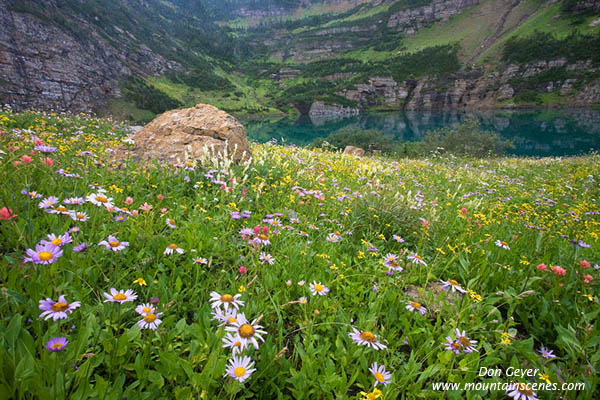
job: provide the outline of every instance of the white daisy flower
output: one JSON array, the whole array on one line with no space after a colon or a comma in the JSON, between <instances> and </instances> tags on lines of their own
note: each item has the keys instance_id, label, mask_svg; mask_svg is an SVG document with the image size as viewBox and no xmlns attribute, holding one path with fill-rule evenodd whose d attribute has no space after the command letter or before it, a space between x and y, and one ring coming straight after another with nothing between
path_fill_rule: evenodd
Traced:
<instances>
[{"instance_id":1,"label":"white daisy flower","mask_svg":"<svg viewBox=\"0 0 600 400\"><path fill-rule=\"evenodd\" d=\"M259 260L261 261L261 264L267 263L270 265L274 264L275 260L275 258L271 255L267 253L261 252L259 256Z\"/></svg>"},{"instance_id":2,"label":"white daisy flower","mask_svg":"<svg viewBox=\"0 0 600 400\"><path fill-rule=\"evenodd\" d=\"M220 324L220 326L228 324L232 324L237 321L237 309L233 308L224 311L219 307L214 310L211 314L214 317L211 319L218 321Z\"/></svg>"},{"instance_id":3,"label":"white daisy flower","mask_svg":"<svg viewBox=\"0 0 600 400\"><path fill-rule=\"evenodd\" d=\"M163 254L168 255L172 254L175 252L177 252L179 254L183 254L184 252L185 251L176 244L172 243L173 244L168 245L163 253Z\"/></svg>"},{"instance_id":4,"label":"white daisy flower","mask_svg":"<svg viewBox=\"0 0 600 400\"><path fill-rule=\"evenodd\" d=\"M90 194L90 195L86 197L86 201L91 203L97 206L111 207L114 206L112 202L113 200L112 198L108 198L103 192L101 192L94 194Z\"/></svg>"},{"instance_id":5,"label":"white daisy flower","mask_svg":"<svg viewBox=\"0 0 600 400\"><path fill-rule=\"evenodd\" d=\"M237 320L229 326L225 328L226 331L231 332L237 335L237 337L241 343L241 350L244 350L249 344L253 345L255 349L259 349L259 345L257 339L264 342L264 340L261 335L267 334L267 332L263 330L261 325L258 325L256 319L249 323L244 313L237 314Z\"/></svg>"},{"instance_id":6,"label":"white daisy flower","mask_svg":"<svg viewBox=\"0 0 600 400\"><path fill-rule=\"evenodd\" d=\"M507 250L510 250L510 248L507 242L502 241L498 240L496 240L495 244L499 247L501 247Z\"/></svg>"},{"instance_id":7,"label":"white daisy flower","mask_svg":"<svg viewBox=\"0 0 600 400\"><path fill-rule=\"evenodd\" d=\"M107 299L103 302L116 302L121 303L133 301L137 298L137 294L133 290L129 289L125 291L122 290L118 291L114 288L111 288L110 293L104 293L103 296Z\"/></svg>"},{"instance_id":8,"label":"white daisy flower","mask_svg":"<svg viewBox=\"0 0 600 400\"><path fill-rule=\"evenodd\" d=\"M222 342L225 343L221 346L224 348L230 348L232 352L233 356L242 352L241 341L238 337L238 336L232 333L228 333L223 337Z\"/></svg>"},{"instance_id":9,"label":"white daisy flower","mask_svg":"<svg viewBox=\"0 0 600 400\"><path fill-rule=\"evenodd\" d=\"M313 281L314 282L310 284L310 290L313 295L317 295L317 294L321 295L325 295L326 294L330 291L329 288L323 285L319 282Z\"/></svg>"},{"instance_id":10,"label":"white daisy flower","mask_svg":"<svg viewBox=\"0 0 600 400\"><path fill-rule=\"evenodd\" d=\"M159 327L158 326L163 322L157 317L163 314L161 313L149 313L145 315L144 314L143 319L142 319L136 323L140 328L141 329L148 329L155 330Z\"/></svg>"},{"instance_id":11,"label":"white daisy flower","mask_svg":"<svg viewBox=\"0 0 600 400\"><path fill-rule=\"evenodd\" d=\"M69 214L72 220L84 222L88 220L88 216L87 213L79 211L71 211Z\"/></svg>"},{"instance_id":12,"label":"white daisy flower","mask_svg":"<svg viewBox=\"0 0 600 400\"><path fill-rule=\"evenodd\" d=\"M239 293L233 296L229 294L225 294L221 295L214 291L210 293L210 300L212 308L217 308L223 306L226 312L229 308L230 305L238 311L240 306L244 306L244 301L238 300L241 295Z\"/></svg>"},{"instance_id":13,"label":"white daisy flower","mask_svg":"<svg viewBox=\"0 0 600 400\"><path fill-rule=\"evenodd\" d=\"M237 380L241 382L245 381L256 369L250 367L254 366L254 362L248 356L240 357L233 356L231 360L229 360L229 364L226 369L226 373L224 377L228 376Z\"/></svg>"},{"instance_id":14,"label":"white daisy flower","mask_svg":"<svg viewBox=\"0 0 600 400\"><path fill-rule=\"evenodd\" d=\"M151 313L155 313L156 310L155 310L154 306L148 303L138 305L134 311L140 315L144 316Z\"/></svg>"}]
</instances>

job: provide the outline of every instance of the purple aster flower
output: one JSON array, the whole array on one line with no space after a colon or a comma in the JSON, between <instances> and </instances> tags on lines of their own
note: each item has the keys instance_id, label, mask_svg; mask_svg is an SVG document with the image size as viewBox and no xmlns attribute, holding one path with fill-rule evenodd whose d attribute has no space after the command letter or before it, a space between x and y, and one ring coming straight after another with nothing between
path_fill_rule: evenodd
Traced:
<instances>
[{"instance_id":1,"label":"purple aster flower","mask_svg":"<svg viewBox=\"0 0 600 400\"><path fill-rule=\"evenodd\" d=\"M46 344L46 349L50 351L60 351L64 349L69 342L68 341L65 337L55 337L57 338L50 339Z\"/></svg>"},{"instance_id":2,"label":"purple aster flower","mask_svg":"<svg viewBox=\"0 0 600 400\"><path fill-rule=\"evenodd\" d=\"M50 234L47 236L49 240L43 240L42 239L41 244L52 244L58 247L62 247L64 245L72 242L72 240L69 234L65 233L66 234L59 236L54 235L56 234Z\"/></svg>"},{"instance_id":3,"label":"purple aster flower","mask_svg":"<svg viewBox=\"0 0 600 400\"><path fill-rule=\"evenodd\" d=\"M506 395L510 397L514 400L537 400L538 398L536 393L531 389L530 385L523 383L519 382L511 383L505 393Z\"/></svg>"},{"instance_id":4,"label":"purple aster flower","mask_svg":"<svg viewBox=\"0 0 600 400\"><path fill-rule=\"evenodd\" d=\"M38 145L40 146L35 146L35 150L45 153L51 153L56 151L57 149L56 147L52 146L42 145Z\"/></svg>"},{"instance_id":5,"label":"purple aster flower","mask_svg":"<svg viewBox=\"0 0 600 400\"><path fill-rule=\"evenodd\" d=\"M64 295L60 295L57 302L56 302L49 298L39 301L39 310L45 311L38 316L41 318L45 317L45 320L52 318L54 322L59 319L64 319L68 318L68 313L72 313L75 309L81 306L80 302L67 303Z\"/></svg>"},{"instance_id":6,"label":"purple aster flower","mask_svg":"<svg viewBox=\"0 0 600 400\"><path fill-rule=\"evenodd\" d=\"M27 195L32 199L38 198L42 197L42 195L37 193L38 192L32 191L28 191L24 189L20 192L23 194Z\"/></svg>"},{"instance_id":7,"label":"purple aster flower","mask_svg":"<svg viewBox=\"0 0 600 400\"><path fill-rule=\"evenodd\" d=\"M242 218L250 218L251 216L251 212L247 210L245 210L240 214Z\"/></svg>"},{"instance_id":8,"label":"purple aster flower","mask_svg":"<svg viewBox=\"0 0 600 400\"><path fill-rule=\"evenodd\" d=\"M107 240L102 241L97 244L103 246L108 250L111 250L115 252L124 250L129 244L128 242L122 242L118 241L116 237L109 235Z\"/></svg>"},{"instance_id":9,"label":"purple aster flower","mask_svg":"<svg viewBox=\"0 0 600 400\"><path fill-rule=\"evenodd\" d=\"M398 260L398 256L396 254L388 253L385 257L384 266L385 266L393 270L401 272L403 271L403 267L399 266Z\"/></svg>"},{"instance_id":10,"label":"purple aster flower","mask_svg":"<svg viewBox=\"0 0 600 400\"><path fill-rule=\"evenodd\" d=\"M540 352L543 358L548 359L552 359L557 357L554 355L552 350L548 351L545 347L541 347Z\"/></svg>"},{"instance_id":11,"label":"purple aster flower","mask_svg":"<svg viewBox=\"0 0 600 400\"><path fill-rule=\"evenodd\" d=\"M445 350L449 351L453 351L455 354L459 354L462 347L461 344L453 340L452 337L448 336L447 338L446 336L446 340L447 341L442 344L445 345Z\"/></svg>"},{"instance_id":12,"label":"purple aster flower","mask_svg":"<svg viewBox=\"0 0 600 400\"><path fill-rule=\"evenodd\" d=\"M577 244L580 248L588 248L592 246L586 243L581 240L579 240Z\"/></svg>"},{"instance_id":13,"label":"purple aster flower","mask_svg":"<svg viewBox=\"0 0 600 400\"><path fill-rule=\"evenodd\" d=\"M79 197L73 197L63 200L63 203L67 205L80 205L84 203L85 201L83 198Z\"/></svg>"},{"instance_id":14,"label":"purple aster flower","mask_svg":"<svg viewBox=\"0 0 600 400\"><path fill-rule=\"evenodd\" d=\"M460 284L456 281L451 279L449 281L445 281L441 280L440 282L443 286L442 287L443 290L447 291L451 289L453 293L457 291L461 293L466 293L466 290L462 288Z\"/></svg>"},{"instance_id":15,"label":"purple aster flower","mask_svg":"<svg viewBox=\"0 0 600 400\"><path fill-rule=\"evenodd\" d=\"M67 233L78 233L80 232L80 228L76 226L74 226L70 228Z\"/></svg>"},{"instance_id":16,"label":"purple aster flower","mask_svg":"<svg viewBox=\"0 0 600 400\"><path fill-rule=\"evenodd\" d=\"M126 221L128 218L129 217L125 214L120 214L115 217L115 221L118 222Z\"/></svg>"},{"instance_id":17,"label":"purple aster flower","mask_svg":"<svg viewBox=\"0 0 600 400\"><path fill-rule=\"evenodd\" d=\"M88 244L85 242L82 243L78 245L73 248L73 251L76 252L76 253L81 252L87 248Z\"/></svg>"},{"instance_id":18,"label":"purple aster flower","mask_svg":"<svg viewBox=\"0 0 600 400\"><path fill-rule=\"evenodd\" d=\"M50 196L42 200L38 205L39 208L45 209L53 207L57 204L59 203L59 201L58 197L54 196Z\"/></svg>"},{"instance_id":19,"label":"purple aster flower","mask_svg":"<svg viewBox=\"0 0 600 400\"><path fill-rule=\"evenodd\" d=\"M31 249L26 249L26 257L24 258L24 262L32 262L36 264L50 264L56 262L58 258L62 256L63 252L59 247L49 243L46 244L40 244L36 245L35 251Z\"/></svg>"}]
</instances>

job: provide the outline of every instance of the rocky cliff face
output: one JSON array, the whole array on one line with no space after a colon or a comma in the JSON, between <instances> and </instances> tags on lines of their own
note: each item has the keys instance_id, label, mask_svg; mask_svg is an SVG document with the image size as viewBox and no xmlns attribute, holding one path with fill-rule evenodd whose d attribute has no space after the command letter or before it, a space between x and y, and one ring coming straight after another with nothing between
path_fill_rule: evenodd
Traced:
<instances>
[{"instance_id":1,"label":"rocky cliff face","mask_svg":"<svg viewBox=\"0 0 600 400\"><path fill-rule=\"evenodd\" d=\"M537 76L559 68L566 70L568 77L559 81L546 80L529 90L536 95L552 94L560 97L564 102L574 106L587 106L600 103L600 79L587 79L588 74L598 72L589 61L568 64L566 58L533 63L521 66L512 64L502 66L498 71L478 72L460 72L451 76L428 76L420 79L397 82L392 77L371 77L367 83L355 85L353 89L345 90L337 94L352 100L357 101L361 109L384 106L393 109L418 110L482 109L500 107L514 107L515 100L522 90L519 85Z\"/></svg>"},{"instance_id":2,"label":"rocky cliff face","mask_svg":"<svg viewBox=\"0 0 600 400\"><path fill-rule=\"evenodd\" d=\"M407 34L415 34L416 30L422 27L435 22L448 20L452 16L460 13L470 7L479 4L480 0L433 0L429 5L413 8L408 8L401 11L390 16L387 22L387 26L394 29L405 32Z\"/></svg>"},{"instance_id":3,"label":"rocky cliff face","mask_svg":"<svg viewBox=\"0 0 600 400\"><path fill-rule=\"evenodd\" d=\"M90 36L82 38L76 37L71 33L45 22L30 14L15 12L10 9L5 1L0 1L0 96L1 102L21 108L36 108L60 110L85 111L93 110L104 104L107 98L120 96L119 81L135 72L151 75L161 74L170 69L181 69L180 65L166 60L139 42L136 50L128 50L129 46L120 49L95 32ZM129 43L137 41L123 32ZM86 24L85 20L72 23Z\"/></svg>"}]
</instances>

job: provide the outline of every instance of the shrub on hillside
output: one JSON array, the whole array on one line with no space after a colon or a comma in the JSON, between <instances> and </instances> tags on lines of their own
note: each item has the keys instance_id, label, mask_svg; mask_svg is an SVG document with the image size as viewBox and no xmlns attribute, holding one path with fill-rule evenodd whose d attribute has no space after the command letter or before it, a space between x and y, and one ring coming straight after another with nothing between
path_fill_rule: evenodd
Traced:
<instances>
[{"instance_id":1,"label":"shrub on hillside","mask_svg":"<svg viewBox=\"0 0 600 400\"><path fill-rule=\"evenodd\" d=\"M563 57L568 59L571 62L579 60L591 60L596 63L600 63L600 35L583 35L578 33L574 33L562 39L559 39L547 33L536 31L532 36L522 38L518 37L510 38L505 44L503 52L503 60L510 62L525 63L540 60L549 60Z\"/></svg>"},{"instance_id":2,"label":"shrub on hillside","mask_svg":"<svg viewBox=\"0 0 600 400\"><path fill-rule=\"evenodd\" d=\"M460 156L482 157L502 155L508 150L514 148L514 144L510 141L501 138L500 135L494 132L481 130L479 122L475 120L469 120L464 123L445 128L435 130L427 132L421 143L423 150L427 152L434 152L448 153Z\"/></svg>"},{"instance_id":3,"label":"shrub on hillside","mask_svg":"<svg viewBox=\"0 0 600 400\"><path fill-rule=\"evenodd\" d=\"M159 114L171 109L175 109L181 107L182 103L172 98L165 93L158 89L148 85L145 81L137 77L133 77L123 85L123 90L125 99L134 102L137 108L145 110L149 110L156 114Z\"/></svg>"},{"instance_id":4,"label":"shrub on hillside","mask_svg":"<svg viewBox=\"0 0 600 400\"><path fill-rule=\"evenodd\" d=\"M315 139L311 144L311 147L323 147L325 142L335 150L344 150L346 146L354 146L359 147L368 152L379 151L387 153L392 145L392 141L384 136L381 131L373 130L366 130L356 127L350 127L348 128L343 128L330 134L326 139L320 138Z\"/></svg>"}]
</instances>

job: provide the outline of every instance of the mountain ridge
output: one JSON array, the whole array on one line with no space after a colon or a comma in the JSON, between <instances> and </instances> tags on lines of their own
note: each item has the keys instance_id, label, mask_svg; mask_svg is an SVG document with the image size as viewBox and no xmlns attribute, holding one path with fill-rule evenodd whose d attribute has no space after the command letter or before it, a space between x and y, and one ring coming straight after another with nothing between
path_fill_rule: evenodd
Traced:
<instances>
[{"instance_id":1,"label":"mountain ridge","mask_svg":"<svg viewBox=\"0 0 600 400\"><path fill-rule=\"evenodd\" d=\"M526 62L506 59L506 43L518 44L538 31L547 33L550 49L557 44L588 47L592 55L600 34L600 23L592 25L600 16L600 3L592 1L491 0L332 0L326 1L272 0L257 3L253 0L202 1L182 0L49 1L43 6L28 0L1 0L0 9L0 96L16 107L101 112L144 121L166 109L205 101L237 115L307 113L354 113L369 110L392 110L590 105L600 103L599 62L573 51L539 54ZM256 5L254 14L239 22L245 11Z\"/></svg>"}]
</instances>

